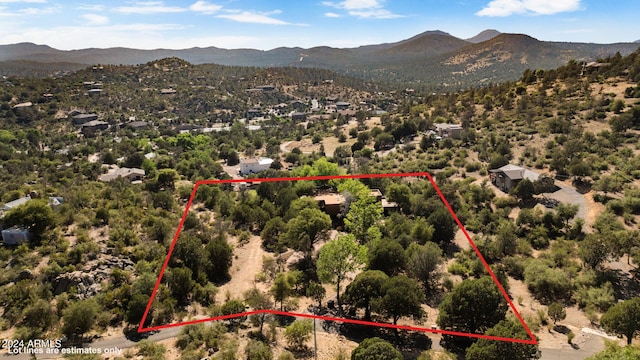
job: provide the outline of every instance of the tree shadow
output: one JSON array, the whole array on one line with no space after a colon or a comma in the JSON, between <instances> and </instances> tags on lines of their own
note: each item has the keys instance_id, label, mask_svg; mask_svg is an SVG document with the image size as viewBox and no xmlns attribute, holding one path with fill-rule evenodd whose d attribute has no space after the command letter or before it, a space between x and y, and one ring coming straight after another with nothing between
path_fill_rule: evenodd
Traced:
<instances>
[{"instance_id":1,"label":"tree shadow","mask_svg":"<svg viewBox=\"0 0 640 360\"><path fill-rule=\"evenodd\" d=\"M628 300L629 299L640 296L640 279L636 277L633 273L627 273L618 269L615 270L609 269L603 272L602 271L602 276L609 281L611 281L613 285L615 296L618 299Z\"/></svg>"},{"instance_id":2,"label":"tree shadow","mask_svg":"<svg viewBox=\"0 0 640 360\"><path fill-rule=\"evenodd\" d=\"M577 179L572 182L572 184L578 193L582 194L586 194L592 190L592 182L588 180L582 179Z\"/></svg>"},{"instance_id":3,"label":"tree shadow","mask_svg":"<svg viewBox=\"0 0 640 360\"><path fill-rule=\"evenodd\" d=\"M133 342L138 342L148 338L152 335L158 332L159 331L151 331L139 333L137 330L137 327L126 327L123 329L123 333L126 339Z\"/></svg>"}]
</instances>

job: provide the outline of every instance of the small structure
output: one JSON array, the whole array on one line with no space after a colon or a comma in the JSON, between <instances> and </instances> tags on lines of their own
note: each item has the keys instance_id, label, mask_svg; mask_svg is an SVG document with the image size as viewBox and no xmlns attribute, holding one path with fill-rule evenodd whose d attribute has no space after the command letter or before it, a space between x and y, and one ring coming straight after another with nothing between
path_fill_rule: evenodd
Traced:
<instances>
[{"instance_id":1,"label":"small structure","mask_svg":"<svg viewBox=\"0 0 640 360\"><path fill-rule=\"evenodd\" d=\"M447 137L456 139L460 139L463 128L461 125L455 124L443 123L435 124L435 131L439 136L443 137Z\"/></svg>"},{"instance_id":2,"label":"small structure","mask_svg":"<svg viewBox=\"0 0 640 360\"><path fill-rule=\"evenodd\" d=\"M94 113L85 114L81 113L77 113L77 114L72 115L72 121L73 125L82 125L90 121L94 121L98 119L98 115Z\"/></svg>"},{"instance_id":3,"label":"small structure","mask_svg":"<svg viewBox=\"0 0 640 360\"><path fill-rule=\"evenodd\" d=\"M108 129L109 125L108 123L103 121L94 120L85 123L81 125L81 132L86 136L91 136L95 135L96 132L100 130L104 130Z\"/></svg>"},{"instance_id":4,"label":"small structure","mask_svg":"<svg viewBox=\"0 0 640 360\"><path fill-rule=\"evenodd\" d=\"M346 200L346 198L342 194L332 193L314 196L314 198L318 203L321 209L326 213L331 216L335 217L340 214L343 210Z\"/></svg>"},{"instance_id":5,"label":"small structure","mask_svg":"<svg viewBox=\"0 0 640 360\"><path fill-rule=\"evenodd\" d=\"M525 168L515 165L509 164L497 169L490 170L490 178L492 183L503 192L508 193L513 188L522 180L526 178L533 182L537 180L540 176L540 174Z\"/></svg>"},{"instance_id":6,"label":"small structure","mask_svg":"<svg viewBox=\"0 0 640 360\"><path fill-rule=\"evenodd\" d=\"M20 103L13 106L13 109L20 109L29 108L33 106L33 103L31 102L23 102L25 103Z\"/></svg>"},{"instance_id":7,"label":"small structure","mask_svg":"<svg viewBox=\"0 0 640 360\"><path fill-rule=\"evenodd\" d=\"M8 211L14 208L24 204L33 199L29 196L25 196L25 197L14 200L5 204L4 205L3 210Z\"/></svg>"},{"instance_id":8,"label":"small structure","mask_svg":"<svg viewBox=\"0 0 640 360\"><path fill-rule=\"evenodd\" d=\"M126 124L125 123L125 127L127 127L135 131L136 130L142 130L150 128L150 123L145 121L133 121Z\"/></svg>"},{"instance_id":9,"label":"small structure","mask_svg":"<svg viewBox=\"0 0 640 360\"><path fill-rule=\"evenodd\" d=\"M336 106L337 110L345 110L349 109L350 105L350 103L346 102L336 102Z\"/></svg>"},{"instance_id":10,"label":"small structure","mask_svg":"<svg viewBox=\"0 0 640 360\"><path fill-rule=\"evenodd\" d=\"M117 169L110 169L110 171L105 174L100 175L98 178L99 181L106 182L110 182L118 178L122 177L132 182L142 181L145 175L145 171L143 169L135 168L119 168Z\"/></svg>"},{"instance_id":11,"label":"small structure","mask_svg":"<svg viewBox=\"0 0 640 360\"><path fill-rule=\"evenodd\" d=\"M174 89L170 88L166 89L161 89L160 92L161 95L172 95L177 93L178 92Z\"/></svg>"},{"instance_id":12,"label":"small structure","mask_svg":"<svg viewBox=\"0 0 640 360\"><path fill-rule=\"evenodd\" d=\"M90 89L89 91L88 89L88 94L92 96L101 95L103 91L102 89Z\"/></svg>"},{"instance_id":13,"label":"small structure","mask_svg":"<svg viewBox=\"0 0 640 360\"><path fill-rule=\"evenodd\" d=\"M243 175L260 172L269 169L272 163L273 163L273 159L267 158L252 158L248 159L244 159L240 161L240 167L239 174Z\"/></svg>"},{"instance_id":14,"label":"small structure","mask_svg":"<svg viewBox=\"0 0 640 360\"><path fill-rule=\"evenodd\" d=\"M306 118L306 114L303 112L299 112L295 111L291 113L290 116L293 121L304 121Z\"/></svg>"},{"instance_id":15,"label":"small structure","mask_svg":"<svg viewBox=\"0 0 640 360\"><path fill-rule=\"evenodd\" d=\"M18 245L30 242L33 238L32 233L27 229L22 228L18 227L14 227L2 230L1 234L4 245Z\"/></svg>"}]
</instances>

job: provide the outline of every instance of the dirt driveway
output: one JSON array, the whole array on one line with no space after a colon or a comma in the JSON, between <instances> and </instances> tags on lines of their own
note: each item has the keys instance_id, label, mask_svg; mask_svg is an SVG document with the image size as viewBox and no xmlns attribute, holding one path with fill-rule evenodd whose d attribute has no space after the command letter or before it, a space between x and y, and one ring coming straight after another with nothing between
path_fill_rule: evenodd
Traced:
<instances>
[{"instance_id":1,"label":"dirt driveway","mask_svg":"<svg viewBox=\"0 0 640 360\"><path fill-rule=\"evenodd\" d=\"M557 200L564 203L573 204L578 205L578 212L576 216L583 219L586 219L586 201L584 196L578 192L572 187L564 185L559 185L560 188L561 189L553 193L544 193L543 195L548 198Z\"/></svg>"}]
</instances>

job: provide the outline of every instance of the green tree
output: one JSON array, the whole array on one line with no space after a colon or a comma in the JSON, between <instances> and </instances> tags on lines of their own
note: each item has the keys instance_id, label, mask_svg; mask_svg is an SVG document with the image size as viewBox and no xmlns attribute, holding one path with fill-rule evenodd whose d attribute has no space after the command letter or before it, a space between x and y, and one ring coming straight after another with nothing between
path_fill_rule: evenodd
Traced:
<instances>
[{"instance_id":1,"label":"green tree","mask_svg":"<svg viewBox=\"0 0 640 360\"><path fill-rule=\"evenodd\" d=\"M365 314L364 318L367 320L371 320L371 305L372 301L381 297L384 295L384 286L389 277L384 272L377 270L367 270L357 275L353 281L346 287L345 295L346 301L352 307L365 309Z\"/></svg>"},{"instance_id":2,"label":"green tree","mask_svg":"<svg viewBox=\"0 0 640 360\"><path fill-rule=\"evenodd\" d=\"M447 209L443 206L440 206L430 214L427 219L427 222L433 226L435 231L434 232L433 241L439 244L443 244L450 243L454 238L457 227L451 215Z\"/></svg>"},{"instance_id":3,"label":"green tree","mask_svg":"<svg viewBox=\"0 0 640 360\"><path fill-rule=\"evenodd\" d=\"M138 293L132 295L128 302L125 320L128 324L133 325L139 325L147 305L149 301L149 297L150 296ZM145 326L152 320L151 313L147 316Z\"/></svg>"},{"instance_id":4,"label":"green tree","mask_svg":"<svg viewBox=\"0 0 640 360\"><path fill-rule=\"evenodd\" d=\"M285 237L291 247L304 252L310 258L314 243L328 237L328 232L331 227L331 219L329 215L318 209L310 208L305 208L300 211L298 215L287 222L287 231Z\"/></svg>"},{"instance_id":5,"label":"green tree","mask_svg":"<svg viewBox=\"0 0 640 360\"><path fill-rule=\"evenodd\" d=\"M407 265L408 273L414 278L420 281L424 288L426 293L429 293L435 286L441 275L439 271L439 266L444 262L443 253L439 246L432 242L428 242L421 246L413 242L406 250L408 260Z\"/></svg>"},{"instance_id":6,"label":"green tree","mask_svg":"<svg viewBox=\"0 0 640 360\"><path fill-rule=\"evenodd\" d=\"M227 242L226 238L221 235L213 239L205 248L205 254L208 259L207 268L210 281L215 282L227 281L230 277L229 270L231 267L233 259L233 248Z\"/></svg>"},{"instance_id":7,"label":"green tree","mask_svg":"<svg viewBox=\"0 0 640 360\"><path fill-rule=\"evenodd\" d=\"M179 179L179 176L176 170L172 169L160 169L158 172L157 180L159 188L171 189L171 190L175 189L175 181Z\"/></svg>"},{"instance_id":8,"label":"green tree","mask_svg":"<svg viewBox=\"0 0 640 360\"><path fill-rule=\"evenodd\" d=\"M43 299L38 299L32 304L24 309L22 313L23 317L22 324L32 330L35 337L39 337L47 330L56 323L57 317L50 303Z\"/></svg>"},{"instance_id":9,"label":"green tree","mask_svg":"<svg viewBox=\"0 0 640 360\"><path fill-rule=\"evenodd\" d=\"M549 317L553 320L553 321L555 325L557 321L563 321L566 317L566 310L562 304L557 302L554 302L548 306L547 312Z\"/></svg>"},{"instance_id":10,"label":"green tree","mask_svg":"<svg viewBox=\"0 0 640 360\"><path fill-rule=\"evenodd\" d=\"M286 273L282 272L277 275L273 285L270 290L271 293L276 301L280 302L280 310L284 312L284 302L292 293L292 286L290 283L290 279Z\"/></svg>"},{"instance_id":11,"label":"green tree","mask_svg":"<svg viewBox=\"0 0 640 360\"><path fill-rule=\"evenodd\" d=\"M406 256L403 247L397 242L390 239L386 239L384 240L380 240L372 241L370 245L370 249L368 253L368 268L372 270L380 270L390 276L396 275L404 269L406 261Z\"/></svg>"},{"instance_id":12,"label":"green tree","mask_svg":"<svg viewBox=\"0 0 640 360\"><path fill-rule=\"evenodd\" d=\"M195 285L195 281L192 280L193 273L189 268L183 267L177 268L171 268L167 274L167 279L170 291L173 297L177 300L180 305L187 305L189 297Z\"/></svg>"},{"instance_id":13,"label":"green tree","mask_svg":"<svg viewBox=\"0 0 640 360\"><path fill-rule=\"evenodd\" d=\"M289 346L293 350L298 351L302 350L306 347L305 343L310 339L313 329L313 325L311 320L307 319L303 320L297 320L285 328L284 336Z\"/></svg>"},{"instance_id":14,"label":"green tree","mask_svg":"<svg viewBox=\"0 0 640 360\"><path fill-rule=\"evenodd\" d=\"M223 304L220 310L223 315L231 315L240 314L245 312L245 304L241 300L235 299L231 299ZM229 319L229 320L233 326L236 326L243 322L246 318L246 316L239 316Z\"/></svg>"},{"instance_id":15,"label":"green tree","mask_svg":"<svg viewBox=\"0 0 640 360\"><path fill-rule=\"evenodd\" d=\"M326 291L324 287L320 283L316 282L310 282L306 289L306 296L318 301L318 306L321 307L322 305L322 300L325 296L326 295Z\"/></svg>"},{"instance_id":16,"label":"green tree","mask_svg":"<svg viewBox=\"0 0 640 360\"><path fill-rule=\"evenodd\" d=\"M245 348L246 360L273 360L273 353L271 349L268 345L261 341L251 340Z\"/></svg>"},{"instance_id":17,"label":"green tree","mask_svg":"<svg viewBox=\"0 0 640 360\"><path fill-rule=\"evenodd\" d=\"M463 281L454 288L451 293L447 294L439 306L439 315L436 322L440 328L463 332L476 333L482 333L504 319L507 309L507 304L491 277L485 276L479 279L468 279Z\"/></svg>"},{"instance_id":18,"label":"green tree","mask_svg":"<svg viewBox=\"0 0 640 360\"><path fill-rule=\"evenodd\" d=\"M263 245L267 250L279 252L283 246L281 238L286 232L286 224L280 216L269 219L266 223L263 229L260 234L262 241Z\"/></svg>"},{"instance_id":19,"label":"green tree","mask_svg":"<svg viewBox=\"0 0 640 360\"><path fill-rule=\"evenodd\" d=\"M528 201L532 199L534 194L534 185L529 179L525 178L520 181L510 192L510 194L524 201Z\"/></svg>"},{"instance_id":20,"label":"green tree","mask_svg":"<svg viewBox=\"0 0 640 360\"><path fill-rule=\"evenodd\" d=\"M350 231L359 242L363 243L369 240L367 235L370 228L374 227L382 217L383 209L381 203L371 196L360 197L360 198L349 204L349 208L344 221L346 229Z\"/></svg>"},{"instance_id":21,"label":"green tree","mask_svg":"<svg viewBox=\"0 0 640 360\"><path fill-rule=\"evenodd\" d=\"M323 282L334 284L336 286L338 307L341 309L341 304L340 291L342 282L346 279L348 274L358 270L364 266L367 256L367 248L357 244L354 235L340 235L335 239L328 242L320 249L317 262L317 270L318 278Z\"/></svg>"},{"instance_id":22,"label":"green tree","mask_svg":"<svg viewBox=\"0 0 640 360\"><path fill-rule=\"evenodd\" d=\"M534 345L512 342L480 339L467 349L465 359L468 360L487 360L500 359L521 360L540 359L540 353L538 350L538 345ZM501 321L486 332L486 335L518 339L525 339L529 337L521 323L514 318L509 318Z\"/></svg>"},{"instance_id":23,"label":"green tree","mask_svg":"<svg viewBox=\"0 0 640 360\"><path fill-rule=\"evenodd\" d=\"M47 230L55 226L55 218L52 210L47 201L42 199L33 199L8 211L3 218L3 224L4 228L8 228L16 226L29 230L34 237L35 241L39 242Z\"/></svg>"},{"instance_id":24,"label":"green tree","mask_svg":"<svg viewBox=\"0 0 640 360\"><path fill-rule=\"evenodd\" d=\"M362 341L351 353L351 360L403 360L402 353L395 348L392 344L380 338L375 337L373 338L368 338Z\"/></svg>"},{"instance_id":25,"label":"green tree","mask_svg":"<svg viewBox=\"0 0 640 360\"><path fill-rule=\"evenodd\" d=\"M622 347L618 346L616 342L610 341L605 341L606 348L600 352L592 356L587 358L586 360L635 360L640 358L640 346L630 346Z\"/></svg>"},{"instance_id":26,"label":"green tree","mask_svg":"<svg viewBox=\"0 0 640 360\"><path fill-rule=\"evenodd\" d=\"M384 294L381 298L373 300L373 309L377 312L392 318L394 325L402 317L410 316L417 320L423 319L426 315L421 305L424 300L424 294L418 282L403 275L399 275L386 280L383 287Z\"/></svg>"},{"instance_id":27,"label":"green tree","mask_svg":"<svg viewBox=\"0 0 640 360\"><path fill-rule=\"evenodd\" d=\"M613 306L601 317L600 322L604 329L608 332L614 333L625 336L627 339L627 344L630 345L633 339L640 331L640 297L635 297L635 298L621 302Z\"/></svg>"},{"instance_id":28,"label":"green tree","mask_svg":"<svg viewBox=\"0 0 640 360\"><path fill-rule=\"evenodd\" d=\"M81 337L92 328L96 320L100 308L94 299L89 299L87 300L80 300L69 305L63 312L63 321L62 332L68 337L74 339Z\"/></svg>"}]
</instances>

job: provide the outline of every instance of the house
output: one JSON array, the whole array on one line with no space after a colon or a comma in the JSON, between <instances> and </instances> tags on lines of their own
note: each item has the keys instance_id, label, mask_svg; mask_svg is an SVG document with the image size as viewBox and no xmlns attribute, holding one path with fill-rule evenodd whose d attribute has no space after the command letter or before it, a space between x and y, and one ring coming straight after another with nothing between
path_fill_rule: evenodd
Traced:
<instances>
[{"instance_id":1,"label":"house","mask_svg":"<svg viewBox=\"0 0 640 360\"><path fill-rule=\"evenodd\" d=\"M444 138L447 137L456 139L460 139L463 128L461 125L455 124L443 123L435 124L435 132L440 136Z\"/></svg>"},{"instance_id":2,"label":"house","mask_svg":"<svg viewBox=\"0 0 640 360\"><path fill-rule=\"evenodd\" d=\"M82 133L86 136L91 136L95 135L96 132L100 130L104 130L108 129L109 125L107 122L95 120L92 120L81 125L81 129Z\"/></svg>"},{"instance_id":3,"label":"house","mask_svg":"<svg viewBox=\"0 0 640 360\"><path fill-rule=\"evenodd\" d=\"M27 197L20 198L4 204L3 210L8 211L14 208L24 204L32 199L30 196L25 196Z\"/></svg>"},{"instance_id":4,"label":"house","mask_svg":"<svg viewBox=\"0 0 640 360\"><path fill-rule=\"evenodd\" d=\"M272 163L273 163L273 159L267 158L252 158L248 159L244 159L240 161L240 167L239 174L243 175L260 172L269 169Z\"/></svg>"},{"instance_id":5,"label":"house","mask_svg":"<svg viewBox=\"0 0 640 360\"><path fill-rule=\"evenodd\" d=\"M29 108L33 106L33 103L31 102L23 102L25 103L20 103L13 106L13 109L20 109Z\"/></svg>"},{"instance_id":6,"label":"house","mask_svg":"<svg viewBox=\"0 0 640 360\"><path fill-rule=\"evenodd\" d=\"M89 91L88 89L88 94L93 96L96 95L101 95L103 91L102 89L90 89Z\"/></svg>"},{"instance_id":7,"label":"house","mask_svg":"<svg viewBox=\"0 0 640 360\"><path fill-rule=\"evenodd\" d=\"M334 217L340 214L343 210L346 200L346 198L341 194L333 193L328 194L324 194L315 196L314 198L318 203L320 207L323 211L329 215Z\"/></svg>"},{"instance_id":8,"label":"house","mask_svg":"<svg viewBox=\"0 0 640 360\"><path fill-rule=\"evenodd\" d=\"M177 93L178 92L174 89L170 88L166 89L161 89L160 92L161 95L172 95Z\"/></svg>"},{"instance_id":9,"label":"house","mask_svg":"<svg viewBox=\"0 0 640 360\"><path fill-rule=\"evenodd\" d=\"M336 106L337 110L345 110L349 109L350 105L350 103L346 102L336 102Z\"/></svg>"},{"instance_id":10,"label":"house","mask_svg":"<svg viewBox=\"0 0 640 360\"><path fill-rule=\"evenodd\" d=\"M125 127L127 127L135 131L136 130L142 130L150 128L150 123L145 121L133 121L126 124L125 123Z\"/></svg>"},{"instance_id":11,"label":"house","mask_svg":"<svg viewBox=\"0 0 640 360\"><path fill-rule=\"evenodd\" d=\"M142 181L145 175L145 171L143 169L135 168L119 168L117 169L111 169L105 174L100 175L98 178L99 181L106 182L110 182L120 177L125 178L131 182L135 182Z\"/></svg>"},{"instance_id":12,"label":"house","mask_svg":"<svg viewBox=\"0 0 640 360\"><path fill-rule=\"evenodd\" d=\"M533 182L539 179L540 174L525 168L515 165L509 164L497 169L490 170L490 178L492 183L503 192L507 193L518 184L521 180L526 178Z\"/></svg>"},{"instance_id":13,"label":"house","mask_svg":"<svg viewBox=\"0 0 640 360\"><path fill-rule=\"evenodd\" d=\"M6 229L1 231L1 235L4 245L17 245L30 242L33 238L32 233L27 229L22 228L18 227L14 227Z\"/></svg>"},{"instance_id":14,"label":"house","mask_svg":"<svg viewBox=\"0 0 640 360\"><path fill-rule=\"evenodd\" d=\"M247 111L247 118L250 119L251 119L263 116L263 113L261 109L257 108L252 108Z\"/></svg>"},{"instance_id":15,"label":"house","mask_svg":"<svg viewBox=\"0 0 640 360\"><path fill-rule=\"evenodd\" d=\"M299 112L295 111L290 114L291 119L295 121L304 121L306 118L306 114L303 112Z\"/></svg>"},{"instance_id":16,"label":"house","mask_svg":"<svg viewBox=\"0 0 640 360\"><path fill-rule=\"evenodd\" d=\"M94 121L98 119L98 115L94 113L85 114L81 113L77 113L77 114L72 115L72 121L73 125L81 125L86 123L90 121Z\"/></svg>"}]
</instances>

